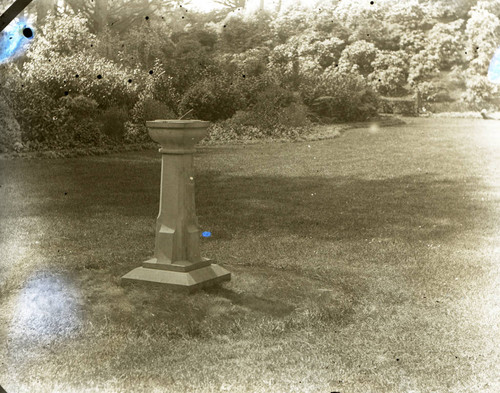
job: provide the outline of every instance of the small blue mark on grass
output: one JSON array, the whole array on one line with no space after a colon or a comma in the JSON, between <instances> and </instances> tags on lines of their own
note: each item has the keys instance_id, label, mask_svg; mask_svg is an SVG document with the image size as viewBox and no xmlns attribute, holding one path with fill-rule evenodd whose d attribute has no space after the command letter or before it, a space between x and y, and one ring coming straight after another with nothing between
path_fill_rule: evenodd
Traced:
<instances>
[{"instance_id":1,"label":"small blue mark on grass","mask_svg":"<svg viewBox=\"0 0 500 393\"><path fill-rule=\"evenodd\" d=\"M203 237L209 237L211 236L211 232L207 231L204 231L202 234Z\"/></svg>"},{"instance_id":2,"label":"small blue mark on grass","mask_svg":"<svg viewBox=\"0 0 500 393\"><path fill-rule=\"evenodd\" d=\"M490 82L500 84L500 46L496 51L490 63L488 71L488 78Z\"/></svg>"}]
</instances>

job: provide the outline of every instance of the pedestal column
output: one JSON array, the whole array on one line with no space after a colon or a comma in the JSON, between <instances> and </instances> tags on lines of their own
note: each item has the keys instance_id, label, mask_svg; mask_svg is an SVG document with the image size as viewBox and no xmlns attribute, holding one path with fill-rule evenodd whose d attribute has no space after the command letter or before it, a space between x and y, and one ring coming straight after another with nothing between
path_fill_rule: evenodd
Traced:
<instances>
[{"instance_id":1,"label":"pedestal column","mask_svg":"<svg viewBox=\"0 0 500 393\"><path fill-rule=\"evenodd\" d=\"M147 122L150 137L161 145L162 161L159 214L157 218L154 257L122 277L122 280L133 280L160 283L176 289L185 289L190 290L223 281L230 280L230 273L207 258L201 257L199 244L200 234L195 208L193 155L195 151L195 144L206 136L209 122L194 120L157 120Z\"/></svg>"}]
</instances>

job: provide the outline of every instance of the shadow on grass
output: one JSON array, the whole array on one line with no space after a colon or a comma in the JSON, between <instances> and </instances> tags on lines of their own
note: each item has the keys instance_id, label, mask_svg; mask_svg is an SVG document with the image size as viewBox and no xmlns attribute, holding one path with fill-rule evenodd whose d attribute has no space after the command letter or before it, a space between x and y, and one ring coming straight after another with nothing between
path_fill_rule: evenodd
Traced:
<instances>
[{"instance_id":1,"label":"shadow on grass","mask_svg":"<svg viewBox=\"0 0 500 393\"><path fill-rule=\"evenodd\" d=\"M8 202L4 204L1 216L29 217L30 215L86 218L103 213L113 213L125 216L146 216L154 218L158 211L160 179L160 162L155 160L140 162L129 161L125 166L122 160L102 159L102 161L86 161L86 159L63 159L45 162L17 161L2 162L3 170L1 181L0 196L5 197Z\"/></svg>"},{"instance_id":2,"label":"shadow on grass","mask_svg":"<svg viewBox=\"0 0 500 393\"><path fill-rule=\"evenodd\" d=\"M297 177L267 176L229 176L218 171L199 170L196 180L197 213L203 228L209 228L214 236L205 241L230 239L235 235L247 237L258 236L293 236L322 241L350 240L355 241L378 237L402 239L412 243L419 240L444 240L489 222L487 206L471 196L480 188L478 180L461 178L440 180L430 173L381 179L366 179L349 176L313 176ZM159 201L159 160L135 162L128 165L104 159L95 161L61 160L40 166L22 162L12 165L4 175L0 192L3 203L0 215L8 224L31 231L30 240L42 236L39 246L33 246L39 257L49 258L66 267L91 263L106 267L101 292L97 292L95 273L90 273L85 289L96 294L96 298L87 304L100 304L104 298L109 299L109 272L117 276L130 269L130 260L136 266L151 252L154 239L153 229ZM257 295L251 284L246 285L249 289L244 295L223 287L208 290L231 303L267 316L283 319L294 312L294 300L314 291L320 280L311 281L308 288L304 288L306 276L299 276L300 286L285 290L286 272L275 276L284 276ZM344 272L332 265L331 274L335 274L335 284L340 290L334 295L346 297L342 303L320 308L314 316L320 321L334 321L338 325L352 322L354 305L365 284L352 272ZM197 322L207 319L215 332L220 315L210 316L194 302L187 306L183 300L169 302L171 309L166 312L162 292L158 292L158 303L148 305L154 313L133 320L140 326L146 326L161 317L168 321L172 315L185 315L181 326L199 335ZM219 312L229 321L246 315L244 310L233 311L229 305L221 305ZM124 307L155 296L135 290L128 301L123 300ZM134 309L127 311L113 311L117 324L128 324ZM267 249L262 256L270 268L275 263ZM284 250L291 259L300 259L296 246L294 250ZM105 303L100 313L94 310L95 315L107 315L110 308ZM296 317L297 327L309 319ZM117 299L124 298L121 290L115 289ZM2 223L2 232L12 230ZM205 301L208 308L212 304L210 299ZM329 297L323 304L332 303ZM29 220L33 215L38 221ZM62 257L71 253L67 260Z\"/></svg>"},{"instance_id":3,"label":"shadow on grass","mask_svg":"<svg viewBox=\"0 0 500 393\"><path fill-rule=\"evenodd\" d=\"M283 317L291 313L295 308L295 307L280 301L270 299L249 294L238 293L232 290L218 286L206 288L204 290L208 294L219 296L229 300L233 304L247 308L257 312L276 317Z\"/></svg>"},{"instance_id":4,"label":"shadow on grass","mask_svg":"<svg viewBox=\"0 0 500 393\"><path fill-rule=\"evenodd\" d=\"M290 235L318 240L354 240L381 237L409 240L442 240L483 224L488 213L487 206L471 196L475 189L485 188L475 179L437 180L433 174L422 174L381 179L364 179L347 176L326 177L322 176L293 177L271 176L228 176L216 171L200 170L196 180L196 194L197 212L201 226L213 234L204 241L231 239L235 234L246 236L267 234L271 236ZM135 244L135 240L126 236L141 236L141 242L153 241L153 229L159 202L159 160L133 162L130 166L110 160L84 162L74 159L51 161L49 165L35 166L29 162L10 163L3 177L0 192L3 202L1 217L17 219L35 216L46 224L41 234L47 238L61 236L79 240L89 221L106 231L122 232L121 244ZM89 236L101 241L103 234L90 230ZM65 227L65 233L55 233ZM52 220L60 225L51 225Z\"/></svg>"},{"instance_id":5,"label":"shadow on grass","mask_svg":"<svg viewBox=\"0 0 500 393\"><path fill-rule=\"evenodd\" d=\"M438 241L472 228L481 221L481 216L488 213L487 207L470 198L470 193L478 184L476 180L470 178L465 181L438 180L431 174L425 174L373 180L348 177L252 177L225 176L220 173L203 171L198 177L197 190L197 213L203 226L211 228L215 239L231 239L234 233L282 235L291 234L301 237L323 240L351 240L379 237L392 237L410 241L431 239Z\"/></svg>"}]
</instances>

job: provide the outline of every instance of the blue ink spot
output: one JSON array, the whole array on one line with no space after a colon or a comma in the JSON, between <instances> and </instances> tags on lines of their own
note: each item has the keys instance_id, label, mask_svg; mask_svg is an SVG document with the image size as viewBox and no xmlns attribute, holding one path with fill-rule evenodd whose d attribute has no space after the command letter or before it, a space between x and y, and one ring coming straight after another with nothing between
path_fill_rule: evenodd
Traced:
<instances>
[{"instance_id":1,"label":"blue ink spot","mask_svg":"<svg viewBox=\"0 0 500 393\"><path fill-rule=\"evenodd\" d=\"M3 63L23 53L27 48L28 42L32 40L34 36L34 32L32 28L27 25L25 20L21 20L10 24L8 28L0 35L0 63Z\"/></svg>"},{"instance_id":2,"label":"blue ink spot","mask_svg":"<svg viewBox=\"0 0 500 393\"><path fill-rule=\"evenodd\" d=\"M498 48L493 57L490 63L488 71L488 78L490 82L495 83L499 83L500 85L500 48Z\"/></svg>"},{"instance_id":3,"label":"blue ink spot","mask_svg":"<svg viewBox=\"0 0 500 393\"><path fill-rule=\"evenodd\" d=\"M205 237L209 237L211 236L211 232L206 231L202 233L202 236Z\"/></svg>"}]
</instances>

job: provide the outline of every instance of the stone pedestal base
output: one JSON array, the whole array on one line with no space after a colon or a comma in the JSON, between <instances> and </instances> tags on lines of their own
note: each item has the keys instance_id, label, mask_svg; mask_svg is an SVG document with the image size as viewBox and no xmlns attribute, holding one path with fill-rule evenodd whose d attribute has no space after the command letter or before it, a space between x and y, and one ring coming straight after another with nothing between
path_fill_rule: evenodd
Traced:
<instances>
[{"instance_id":1,"label":"stone pedestal base","mask_svg":"<svg viewBox=\"0 0 500 393\"><path fill-rule=\"evenodd\" d=\"M189 292L200 288L210 286L225 281L231 280L231 273L217 264L211 264L207 261L201 265L206 265L192 270L186 269L179 269L175 268L167 270L160 268L143 267L153 265L157 261L153 259L145 262L142 266L129 272L121 278L121 282L148 282L161 284L171 289Z\"/></svg>"},{"instance_id":2,"label":"stone pedestal base","mask_svg":"<svg viewBox=\"0 0 500 393\"><path fill-rule=\"evenodd\" d=\"M162 154L161 177L159 212L156 222L154 258L144 262L141 266L131 271L121 278L122 282L132 281L136 282L157 283L170 288L189 291L221 282L230 280L231 273L200 255L200 238L201 230L195 212L194 172L193 155L195 151L195 145L207 135L209 122L196 120L156 120L147 122L148 132L152 139L161 145L160 153Z\"/></svg>"}]
</instances>

